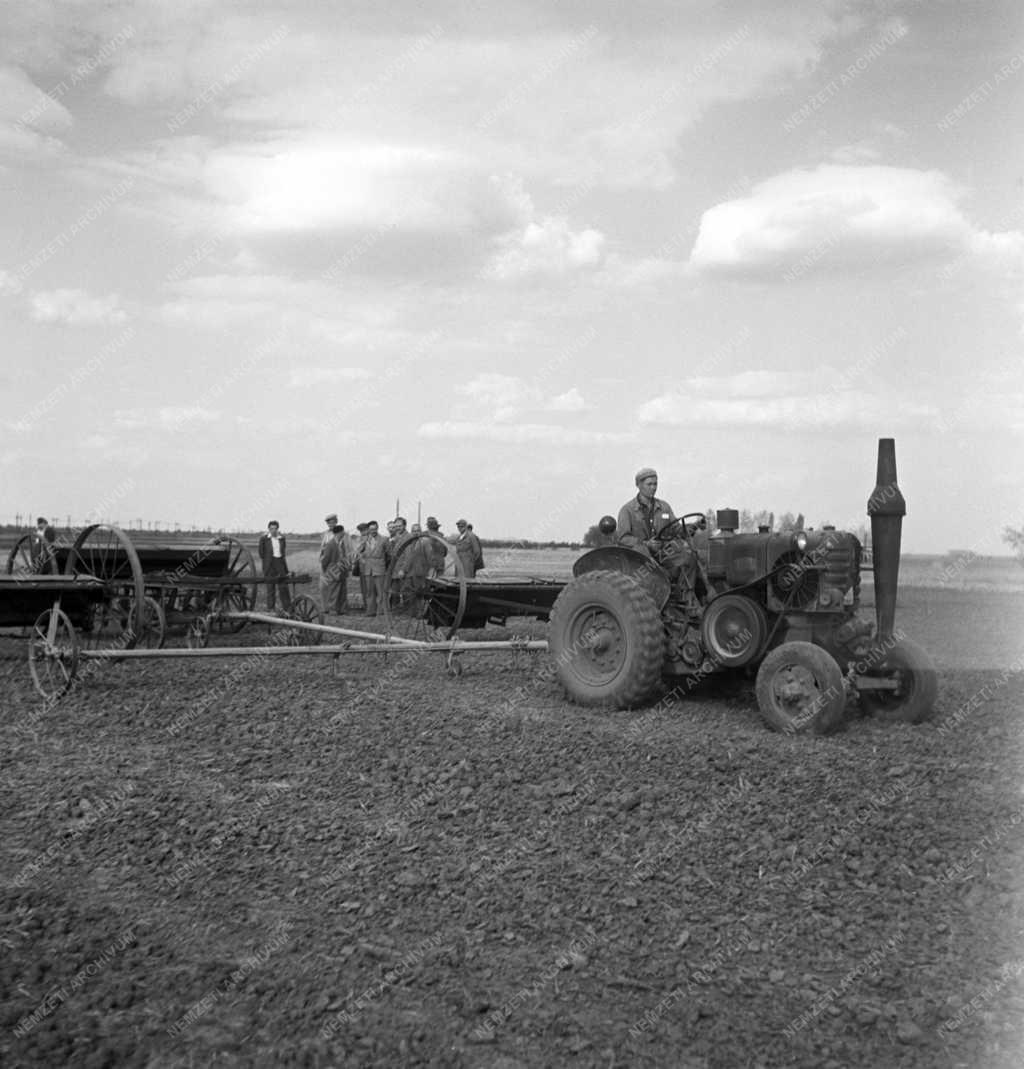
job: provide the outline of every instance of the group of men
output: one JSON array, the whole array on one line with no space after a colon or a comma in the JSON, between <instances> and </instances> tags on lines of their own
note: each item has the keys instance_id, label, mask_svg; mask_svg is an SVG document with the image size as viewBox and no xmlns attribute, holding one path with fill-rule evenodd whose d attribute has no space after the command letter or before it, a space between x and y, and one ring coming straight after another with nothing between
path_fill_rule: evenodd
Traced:
<instances>
[{"instance_id":1,"label":"group of men","mask_svg":"<svg viewBox=\"0 0 1024 1069\"><path fill-rule=\"evenodd\" d=\"M405 588L414 590L425 585L427 579L444 573L449 549L454 551L467 578L473 578L484 565L481 544L470 523L463 519L457 520L458 535L448 540L441 532L439 520L432 516L427 518L425 532L418 523L409 528L404 517L399 516L387 523L387 535L382 534L377 520L357 524L357 535L349 534L333 512L325 517L326 529L322 535L319 549L321 600L324 613L342 615L352 611L349 603L348 582L351 575L359 578L362 603L367 616L379 616L383 610L385 577L392 562L396 562L395 576ZM276 607L276 593L280 590L282 608L287 612L291 606L285 540L277 520L269 522L267 532L260 537L258 548L263 574L267 579L267 608L272 612Z\"/></svg>"}]
</instances>

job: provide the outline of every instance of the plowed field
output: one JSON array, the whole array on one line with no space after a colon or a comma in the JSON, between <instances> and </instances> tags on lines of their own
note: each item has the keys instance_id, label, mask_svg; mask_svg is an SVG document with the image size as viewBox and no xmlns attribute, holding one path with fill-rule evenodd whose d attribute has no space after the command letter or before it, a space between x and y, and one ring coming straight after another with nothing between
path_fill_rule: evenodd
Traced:
<instances>
[{"instance_id":1,"label":"plowed field","mask_svg":"<svg viewBox=\"0 0 1024 1069\"><path fill-rule=\"evenodd\" d=\"M545 1066L822 1067L1018 1067L1024 1015L1022 720L1022 595L946 588L903 590L898 623L937 660L941 695L934 719L920 726L886 725L852 715L847 731L829 738L777 736L760 722L749 680L675 694L644 710L596 713L567 704L538 654L466 656L463 676L449 677L438 655L355 659L287 658L124 663L102 668L56 707L43 711L28 678L21 641L0 638L3 719L0 1063L11 1066L455 1066L473 1069Z\"/></svg>"}]
</instances>

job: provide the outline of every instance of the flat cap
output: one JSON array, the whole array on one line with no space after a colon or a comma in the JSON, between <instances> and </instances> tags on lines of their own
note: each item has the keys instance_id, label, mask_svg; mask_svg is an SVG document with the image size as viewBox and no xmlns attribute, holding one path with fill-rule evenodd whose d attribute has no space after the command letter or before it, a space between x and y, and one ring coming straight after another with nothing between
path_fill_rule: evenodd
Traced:
<instances>
[{"instance_id":1,"label":"flat cap","mask_svg":"<svg viewBox=\"0 0 1024 1069\"><path fill-rule=\"evenodd\" d=\"M635 474L635 482L638 486L644 479L651 477L657 478L657 473L655 469L648 467L643 467Z\"/></svg>"},{"instance_id":2,"label":"flat cap","mask_svg":"<svg viewBox=\"0 0 1024 1069\"><path fill-rule=\"evenodd\" d=\"M331 523L335 523L339 520L337 514L332 513L325 516L325 522L329 524Z\"/></svg>"}]
</instances>

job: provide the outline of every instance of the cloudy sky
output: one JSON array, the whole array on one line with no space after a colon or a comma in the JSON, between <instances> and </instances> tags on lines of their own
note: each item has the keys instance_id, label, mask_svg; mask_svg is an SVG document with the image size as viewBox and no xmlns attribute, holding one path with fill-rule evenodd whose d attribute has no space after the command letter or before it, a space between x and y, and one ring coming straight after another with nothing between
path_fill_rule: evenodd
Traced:
<instances>
[{"instance_id":1,"label":"cloudy sky","mask_svg":"<svg viewBox=\"0 0 1024 1069\"><path fill-rule=\"evenodd\" d=\"M873 484L877 437L896 437L907 550L1002 552L1001 526L1024 521L1024 16L1018 0L737 0L513 0L423 4L343 2L36 2L4 5L0 17L1 522L19 513L257 527L274 514L287 530L314 530L332 509L348 524L423 507L450 529L465 514L483 535L573 539L632 494L635 469L652 463L676 512L722 507L803 511L809 524L859 525Z\"/></svg>"}]
</instances>

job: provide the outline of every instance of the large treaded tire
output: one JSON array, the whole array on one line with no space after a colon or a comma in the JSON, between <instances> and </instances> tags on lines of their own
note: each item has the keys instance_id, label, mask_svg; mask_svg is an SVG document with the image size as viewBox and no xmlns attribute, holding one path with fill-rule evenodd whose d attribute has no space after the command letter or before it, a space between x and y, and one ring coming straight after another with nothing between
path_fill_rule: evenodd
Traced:
<instances>
[{"instance_id":1,"label":"large treaded tire","mask_svg":"<svg viewBox=\"0 0 1024 1069\"><path fill-rule=\"evenodd\" d=\"M860 705L865 712L887 722L919 723L931 715L938 693L937 674L933 663L926 651L909 639L901 639L886 655L884 661L864 674L895 679L899 685L898 691L884 691L864 690L859 692Z\"/></svg>"},{"instance_id":2,"label":"large treaded tire","mask_svg":"<svg viewBox=\"0 0 1024 1069\"><path fill-rule=\"evenodd\" d=\"M557 598L550 615L549 648L554 660L555 674L571 700L581 705L599 707L630 708L649 698L659 683L665 654L665 632L658 607L645 589L629 577L617 572L597 570L572 579Z\"/></svg>"},{"instance_id":3,"label":"large treaded tire","mask_svg":"<svg viewBox=\"0 0 1024 1069\"><path fill-rule=\"evenodd\" d=\"M762 661L756 680L756 695L759 708L764 719L773 729L786 734L829 734L843 725L846 701L843 674L837 662L825 649L808 642L794 641L776 647Z\"/></svg>"}]
</instances>

